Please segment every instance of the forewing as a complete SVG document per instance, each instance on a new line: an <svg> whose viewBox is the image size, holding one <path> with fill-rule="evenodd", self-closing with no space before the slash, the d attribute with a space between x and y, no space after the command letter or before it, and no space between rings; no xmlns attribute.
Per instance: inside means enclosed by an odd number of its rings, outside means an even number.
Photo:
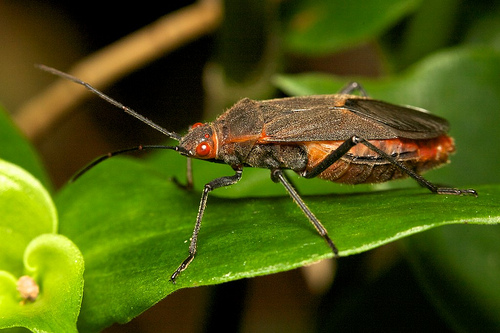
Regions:
<svg viewBox="0 0 500 333"><path fill-rule="evenodd" d="M344 107L361 117L371 119L380 123L384 124L397 131L400 137L404 137L414 139L421 139L432 138L447 133L449 126L448 122L444 119L417 108L400 106L376 100L366 99L347 99L345 103Z"/></svg>
<svg viewBox="0 0 500 333"><path fill-rule="evenodd" d="M262 102L262 109L266 118L261 141L266 142L292 142L346 140L354 135L367 139L388 139L400 137L414 139L421 139L432 138L446 133L448 126L446 120L418 110L399 106L379 101L346 95L322 95L271 100Z"/></svg>

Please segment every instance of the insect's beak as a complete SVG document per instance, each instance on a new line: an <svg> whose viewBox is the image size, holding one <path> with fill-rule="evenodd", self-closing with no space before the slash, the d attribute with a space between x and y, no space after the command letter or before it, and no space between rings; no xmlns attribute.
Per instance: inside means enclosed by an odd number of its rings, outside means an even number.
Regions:
<svg viewBox="0 0 500 333"><path fill-rule="evenodd" d="M190 157L191 155L189 151L183 147L179 146L176 146L172 148L174 149L174 150L178 152L182 155L185 156Z"/></svg>

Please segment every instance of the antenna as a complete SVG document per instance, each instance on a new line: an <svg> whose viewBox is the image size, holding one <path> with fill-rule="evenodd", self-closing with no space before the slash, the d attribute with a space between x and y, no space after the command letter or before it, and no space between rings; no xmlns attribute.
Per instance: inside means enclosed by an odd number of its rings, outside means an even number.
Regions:
<svg viewBox="0 0 500 333"><path fill-rule="evenodd" d="M142 145L133 147L111 152L107 154L101 156L96 159L77 172L70 180L70 182L74 182L90 169L104 161L114 156L136 151L143 151L149 149L169 149L174 150L178 152L186 154L187 152L181 147L176 146L154 145Z"/></svg>
<svg viewBox="0 0 500 333"><path fill-rule="evenodd" d="M109 103L121 109L125 112L167 136L177 141L180 141L181 137L178 133L168 131L164 128L138 113L132 109L126 106L106 95L89 84L71 75L48 66L37 64L36 67L40 69L83 86L93 93L95 94Z"/></svg>

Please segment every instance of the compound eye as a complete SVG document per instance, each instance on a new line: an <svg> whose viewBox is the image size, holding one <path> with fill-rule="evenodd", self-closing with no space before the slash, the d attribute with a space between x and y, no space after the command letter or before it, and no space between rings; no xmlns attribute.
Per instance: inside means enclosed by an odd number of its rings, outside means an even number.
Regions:
<svg viewBox="0 0 500 333"><path fill-rule="evenodd" d="M192 129L205 125L203 123L199 122L196 123L191 126Z"/></svg>
<svg viewBox="0 0 500 333"><path fill-rule="evenodd" d="M209 155L211 151L211 149L210 145L206 142L200 142L196 148L196 155L201 157Z"/></svg>

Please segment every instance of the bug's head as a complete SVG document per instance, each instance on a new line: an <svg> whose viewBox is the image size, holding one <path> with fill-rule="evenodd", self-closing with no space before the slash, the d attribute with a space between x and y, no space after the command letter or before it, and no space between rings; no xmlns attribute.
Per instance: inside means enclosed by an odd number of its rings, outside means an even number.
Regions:
<svg viewBox="0 0 500 333"><path fill-rule="evenodd" d="M217 140L211 125L210 124L196 123L191 128L187 134L180 140L179 145L180 149L179 152L184 155L199 159L215 159L217 154Z"/></svg>

